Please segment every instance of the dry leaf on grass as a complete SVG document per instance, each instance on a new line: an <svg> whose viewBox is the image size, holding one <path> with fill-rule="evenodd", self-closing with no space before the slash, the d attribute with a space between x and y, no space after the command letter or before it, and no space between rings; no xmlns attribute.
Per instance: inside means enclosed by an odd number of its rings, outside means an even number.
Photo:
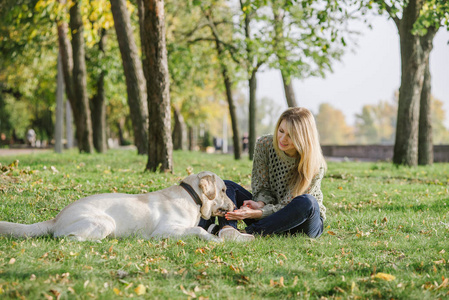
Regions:
<svg viewBox="0 0 449 300"><path fill-rule="evenodd" d="M143 284L139 284L134 290L135 293L140 296L140 295L144 295L146 293L146 289L144 285Z"/></svg>
<svg viewBox="0 0 449 300"><path fill-rule="evenodd" d="M373 278L378 279L384 280L387 281L392 281L396 279L396 277L390 274L380 272L373 275Z"/></svg>
<svg viewBox="0 0 449 300"><path fill-rule="evenodd" d="M180 285L180 289L181 289L183 293L193 298L196 298L197 297L195 293L192 291L188 291L182 286L184 285Z"/></svg>

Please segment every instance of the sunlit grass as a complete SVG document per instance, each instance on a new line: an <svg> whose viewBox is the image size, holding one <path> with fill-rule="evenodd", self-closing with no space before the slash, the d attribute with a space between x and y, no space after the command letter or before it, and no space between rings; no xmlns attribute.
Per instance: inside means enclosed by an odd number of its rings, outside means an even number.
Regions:
<svg viewBox="0 0 449 300"><path fill-rule="evenodd" d="M155 240L146 241L132 238L123 240L107 239L101 243L79 242L47 237L22 240L0 237L0 297L4 298L103 299L134 297L157 299L195 298L226 299L292 298L433 299L449 297L449 243L448 239L449 227L449 164L412 168L396 167L388 163L346 163L331 163L322 185L327 211L324 234L316 241L303 236L257 238L255 242L245 245L233 243L220 244L210 243L194 238ZM213 171L223 178L233 180L250 187L251 163L246 158L236 162L231 156L199 153L179 152L174 153L174 174L157 174L144 172L146 157L137 155L132 151L115 150L103 155L81 155L72 150L61 155L49 153L17 157L0 157L3 169L0 173L0 220L27 223L32 223L52 218L66 205L86 195L109 192L141 193L161 189L177 183L190 172ZM15 160L19 160L18 167L5 167Z"/></svg>

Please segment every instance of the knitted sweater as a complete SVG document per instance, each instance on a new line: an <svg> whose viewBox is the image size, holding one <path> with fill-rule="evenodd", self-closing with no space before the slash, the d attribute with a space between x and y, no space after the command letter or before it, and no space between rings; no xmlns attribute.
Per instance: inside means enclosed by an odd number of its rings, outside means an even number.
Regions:
<svg viewBox="0 0 449 300"><path fill-rule="evenodd" d="M288 187L288 183L293 175L292 173L296 163L296 158L287 156L282 150L279 156L273 146L273 135L265 135L258 139L255 149L253 164L251 186L254 201L262 201L266 204L262 209L263 213L261 219L276 212L286 206L293 198L291 191ZM326 219L326 209L323 203L323 195L321 189L321 181L325 172L324 168L320 168L319 173L313 178L311 184L305 192L315 197L318 202L320 209L320 214L323 219Z"/></svg>

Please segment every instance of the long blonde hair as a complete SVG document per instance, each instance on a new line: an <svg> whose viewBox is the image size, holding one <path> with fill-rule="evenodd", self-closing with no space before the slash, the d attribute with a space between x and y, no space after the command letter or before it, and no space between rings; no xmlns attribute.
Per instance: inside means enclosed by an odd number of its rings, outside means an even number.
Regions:
<svg viewBox="0 0 449 300"><path fill-rule="evenodd" d="M282 121L286 120L286 128L291 140L299 155L297 162L297 172L294 172L290 184L292 191L292 195L295 197L304 193L309 186L314 176L319 173L321 167L326 168L326 163L323 156L319 141L319 137L314 117L312 113L308 109L300 107L292 107L282 113L276 125L273 140L273 146L277 153L281 152L278 145L278 130Z"/></svg>

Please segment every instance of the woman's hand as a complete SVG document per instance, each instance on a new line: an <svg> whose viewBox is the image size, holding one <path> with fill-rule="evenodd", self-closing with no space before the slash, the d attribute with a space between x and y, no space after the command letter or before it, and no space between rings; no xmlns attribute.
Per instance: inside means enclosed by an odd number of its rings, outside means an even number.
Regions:
<svg viewBox="0 0 449 300"><path fill-rule="evenodd" d="M225 218L228 220L235 220L252 219L256 219L261 217L262 215L262 210L258 209L253 209L248 206L242 206L241 208L232 212L230 212L226 213ZM257 203L251 200L249 200L249 201L250 201Z"/></svg>
<svg viewBox="0 0 449 300"><path fill-rule="evenodd" d="M252 200L246 200L243 202L243 206L250 207L248 208L255 209L262 209L265 205L265 203L261 201L256 202Z"/></svg>

